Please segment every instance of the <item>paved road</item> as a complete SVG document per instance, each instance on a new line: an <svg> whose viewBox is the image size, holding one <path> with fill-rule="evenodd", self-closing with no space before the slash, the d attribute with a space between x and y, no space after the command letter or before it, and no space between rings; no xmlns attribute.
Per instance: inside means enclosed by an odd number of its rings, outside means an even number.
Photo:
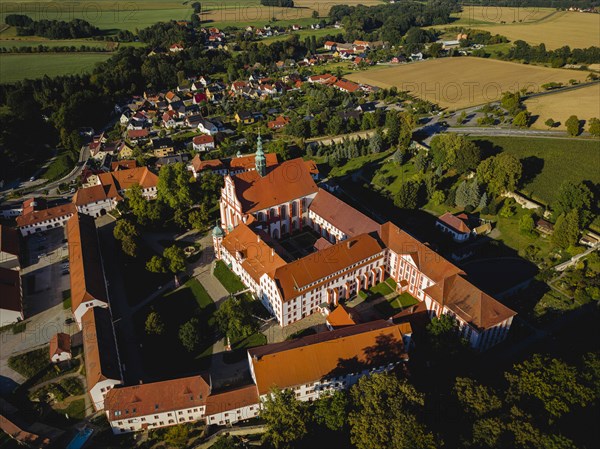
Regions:
<svg viewBox="0 0 600 449"><path fill-rule="evenodd" d="M567 135L565 131L549 130L523 129L492 127L449 127L444 131L455 133L475 135L490 136L533 137L549 137L570 140L590 140L579 137L571 137ZM581 134L582 137L589 136L589 133L585 132Z"/></svg>

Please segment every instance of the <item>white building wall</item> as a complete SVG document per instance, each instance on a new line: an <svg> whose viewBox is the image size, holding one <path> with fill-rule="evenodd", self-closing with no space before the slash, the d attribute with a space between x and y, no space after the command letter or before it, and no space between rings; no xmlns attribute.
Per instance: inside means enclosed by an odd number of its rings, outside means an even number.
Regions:
<svg viewBox="0 0 600 449"><path fill-rule="evenodd" d="M114 434L118 434L132 432L141 430L145 428L152 429L189 422L193 422L204 419L205 405L188 408L134 417L129 418L124 412L120 410L121 416L110 421L111 428Z"/></svg>
<svg viewBox="0 0 600 449"><path fill-rule="evenodd" d="M122 380L112 379L105 379L95 384L90 390L89 388L89 393L93 403L96 410L100 410L104 409L104 400L108 391L114 387L122 384Z"/></svg>
<svg viewBox="0 0 600 449"><path fill-rule="evenodd" d="M82 329L81 320L83 316L87 311L93 307L98 307L109 308L108 303L96 299L92 299L94 300L84 302L79 305L73 314L76 321L80 330Z"/></svg>
<svg viewBox="0 0 600 449"><path fill-rule="evenodd" d="M229 425L237 423L237 422L247 420L258 416L260 412L260 405L258 403L239 407L226 411L206 416L206 425Z"/></svg>
<svg viewBox="0 0 600 449"><path fill-rule="evenodd" d="M30 235L35 233L44 231L58 227L64 227L69 218L74 214L70 214L63 216L46 220L40 222L25 226L19 228L23 236Z"/></svg>
<svg viewBox="0 0 600 449"><path fill-rule="evenodd" d="M62 362L64 361L71 360L72 356L69 352L64 351L59 354L55 354L51 357L51 361L54 363Z"/></svg>

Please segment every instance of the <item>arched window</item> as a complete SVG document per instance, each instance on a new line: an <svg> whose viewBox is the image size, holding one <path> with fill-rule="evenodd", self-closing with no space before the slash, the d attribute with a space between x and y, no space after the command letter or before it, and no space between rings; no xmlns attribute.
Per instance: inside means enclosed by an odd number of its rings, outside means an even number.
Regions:
<svg viewBox="0 0 600 449"><path fill-rule="evenodd" d="M279 218L283 219L287 218L287 207L286 205L282 205L280 211L281 217Z"/></svg>
<svg viewBox="0 0 600 449"><path fill-rule="evenodd" d="M293 202L292 205L292 210L291 214L294 218L295 217L298 215L298 202Z"/></svg>

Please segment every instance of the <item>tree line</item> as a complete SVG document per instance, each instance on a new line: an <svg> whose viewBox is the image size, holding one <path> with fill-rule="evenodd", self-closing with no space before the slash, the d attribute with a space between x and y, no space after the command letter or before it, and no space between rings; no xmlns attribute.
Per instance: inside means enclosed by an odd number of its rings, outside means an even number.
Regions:
<svg viewBox="0 0 600 449"><path fill-rule="evenodd" d="M600 47L594 46L581 49L571 49L568 45L554 50L547 50L544 43L537 45L531 45L522 40L516 40L507 53L507 58L513 60L521 60L526 62L549 63L554 67L561 67L566 64L588 64L597 63L600 59Z"/></svg>
<svg viewBox="0 0 600 449"><path fill-rule="evenodd" d="M10 14L5 17L5 24L17 27L17 36L29 36L34 35L54 39L67 39L91 37L100 34L100 29L81 19L74 19L68 22L56 20L45 20L35 21L28 16L17 14Z"/></svg>

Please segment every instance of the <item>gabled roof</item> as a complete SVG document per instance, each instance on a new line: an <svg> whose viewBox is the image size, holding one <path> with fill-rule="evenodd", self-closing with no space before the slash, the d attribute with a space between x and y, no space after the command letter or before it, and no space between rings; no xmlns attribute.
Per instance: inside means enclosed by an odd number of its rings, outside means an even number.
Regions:
<svg viewBox="0 0 600 449"><path fill-rule="evenodd" d="M214 137L209 135L204 135L196 136L193 139L193 143L197 145L212 143L214 143Z"/></svg>
<svg viewBox="0 0 600 449"><path fill-rule="evenodd" d="M67 222L66 228L67 232L70 268L70 275L72 306L73 313L83 303L94 299L108 303L108 298L104 276L97 233L93 217L76 213Z"/></svg>
<svg viewBox="0 0 600 449"><path fill-rule="evenodd" d="M232 177L236 190L236 194L242 205L242 213L249 213L265 209L316 193L318 190L303 159L299 158L286 161L272 168L263 178L254 170L238 174Z"/></svg>
<svg viewBox="0 0 600 449"><path fill-rule="evenodd" d="M376 222L333 195L323 189L319 189L317 194L309 206L310 210L330 223L350 237L365 233L373 232L378 230L380 225Z"/></svg>
<svg viewBox="0 0 600 449"><path fill-rule="evenodd" d="M229 253L235 257L240 256L243 258L242 266L247 273L258 283L263 274L272 272L286 263L281 257L244 223L239 223L223 240L223 246Z"/></svg>
<svg viewBox="0 0 600 449"><path fill-rule="evenodd" d="M340 303L327 317L326 320L333 328L339 328L349 326L356 325L357 323L355 312L350 310Z"/></svg>
<svg viewBox="0 0 600 449"><path fill-rule="evenodd" d="M392 223L388 222L380 226L379 234L385 245L397 254L411 256L419 270L436 283L448 277L458 273L463 273L462 270L451 263L422 243Z"/></svg>
<svg viewBox="0 0 600 449"><path fill-rule="evenodd" d="M284 302L301 295L306 289L308 285L322 281L325 277L349 267L369 257L380 253L384 249L376 237L368 234L362 234L343 241L278 268L272 276L275 280L281 293Z"/></svg>
<svg viewBox="0 0 600 449"><path fill-rule="evenodd" d="M100 183L106 188L107 186L107 197L115 197L120 196L118 192L126 190L137 184L143 189L156 187L158 183L158 176L153 173L146 167L137 167L132 169L120 170L115 172L103 173L99 174Z"/></svg>
<svg viewBox="0 0 600 449"><path fill-rule="evenodd" d="M0 224L0 252L4 252L18 257L20 253L20 236L18 231L14 228L4 225Z"/></svg>
<svg viewBox="0 0 600 449"><path fill-rule="evenodd" d="M226 168L221 160L217 159L209 160L204 160L206 161L201 160L200 155L197 154L192 160L191 163L192 166L196 172L199 172L206 169L217 170Z"/></svg>
<svg viewBox="0 0 600 449"><path fill-rule="evenodd" d="M206 405L205 416L208 416L252 405L259 404L259 398L256 385L252 384L239 388L212 394L207 398Z"/></svg>
<svg viewBox="0 0 600 449"><path fill-rule="evenodd" d="M339 88L348 92L353 92L357 91L360 87L359 84L350 81L344 80L338 80L335 84L335 86ZM341 52L343 51L342 49Z"/></svg>
<svg viewBox="0 0 600 449"><path fill-rule="evenodd" d="M424 291L429 294L436 302L447 307L462 319L477 329L486 329L500 323L509 318L516 315L516 313L476 287L458 273L443 280L440 286L430 287Z"/></svg>
<svg viewBox="0 0 600 449"><path fill-rule="evenodd" d="M232 158L229 163L229 167L231 171L244 170L250 170L254 168L256 163L254 154L244 156ZM271 167L275 166L279 163L278 158L276 153L265 153L265 160L267 169Z"/></svg>
<svg viewBox="0 0 600 449"><path fill-rule="evenodd" d="M59 355L64 352L71 353L71 335L64 333L57 333L50 339L49 344L49 351L50 357L58 354Z"/></svg>
<svg viewBox="0 0 600 449"><path fill-rule="evenodd" d="M74 195L72 199L73 203L77 206L84 206L88 204L104 200L108 198L107 193L107 188L104 186L99 184L92 186L78 189Z"/></svg>
<svg viewBox="0 0 600 449"><path fill-rule="evenodd" d="M82 333L87 384L88 391L92 389L97 383L103 380L109 379L121 381L122 379L112 321L109 309L102 307L92 307L86 311L82 318Z"/></svg>
<svg viewBox="0 0 600 449"><path fill-rule="evenodd" d="M438 221L458 232L458 233L469 234L471 230L462 219L448 212L439 217Z"/></svg>
<svg viewBox="0 0 600 449"><path fill-rule="evenodd" d="M18 312L22 312L22 298L21 281L19 271L0 267L0 309ZM0 317L0 326L8 323L2 323L1 316Z"/></svg>
<svg viewBox="0 0 600 449"><path fill-rule="evenodd" d="M40 210L32 210L27 213L25 211L25 206L22 214L16 218L16 222L19 227L23 227L31 225L56 218L58 218L73 214L76 212L75 206L72 204L65 204L46 209Z"/></svg>
<svg viewBox="0 0 600 449"><path fill-rule="evenodd" d="M107 412L109 420L120 420L178 410L197 407L205 405L210 392L210 387L202 376L196 376L178 378L164 381L111 389L107 394L104 405ZM121 413L116 415L116 411Z"/></svg>
<svg viewBox="0 0 600 449"><path fill-rule="evenodd" d="M285 388L301 385L354 372L358 373L364 370L393 363L406 358L402 338L401 327L383 320L347 327L329 332L325 332L290 341L266 345L248 350L254 373L259 394L267 394L272 387Z"/></svg>

